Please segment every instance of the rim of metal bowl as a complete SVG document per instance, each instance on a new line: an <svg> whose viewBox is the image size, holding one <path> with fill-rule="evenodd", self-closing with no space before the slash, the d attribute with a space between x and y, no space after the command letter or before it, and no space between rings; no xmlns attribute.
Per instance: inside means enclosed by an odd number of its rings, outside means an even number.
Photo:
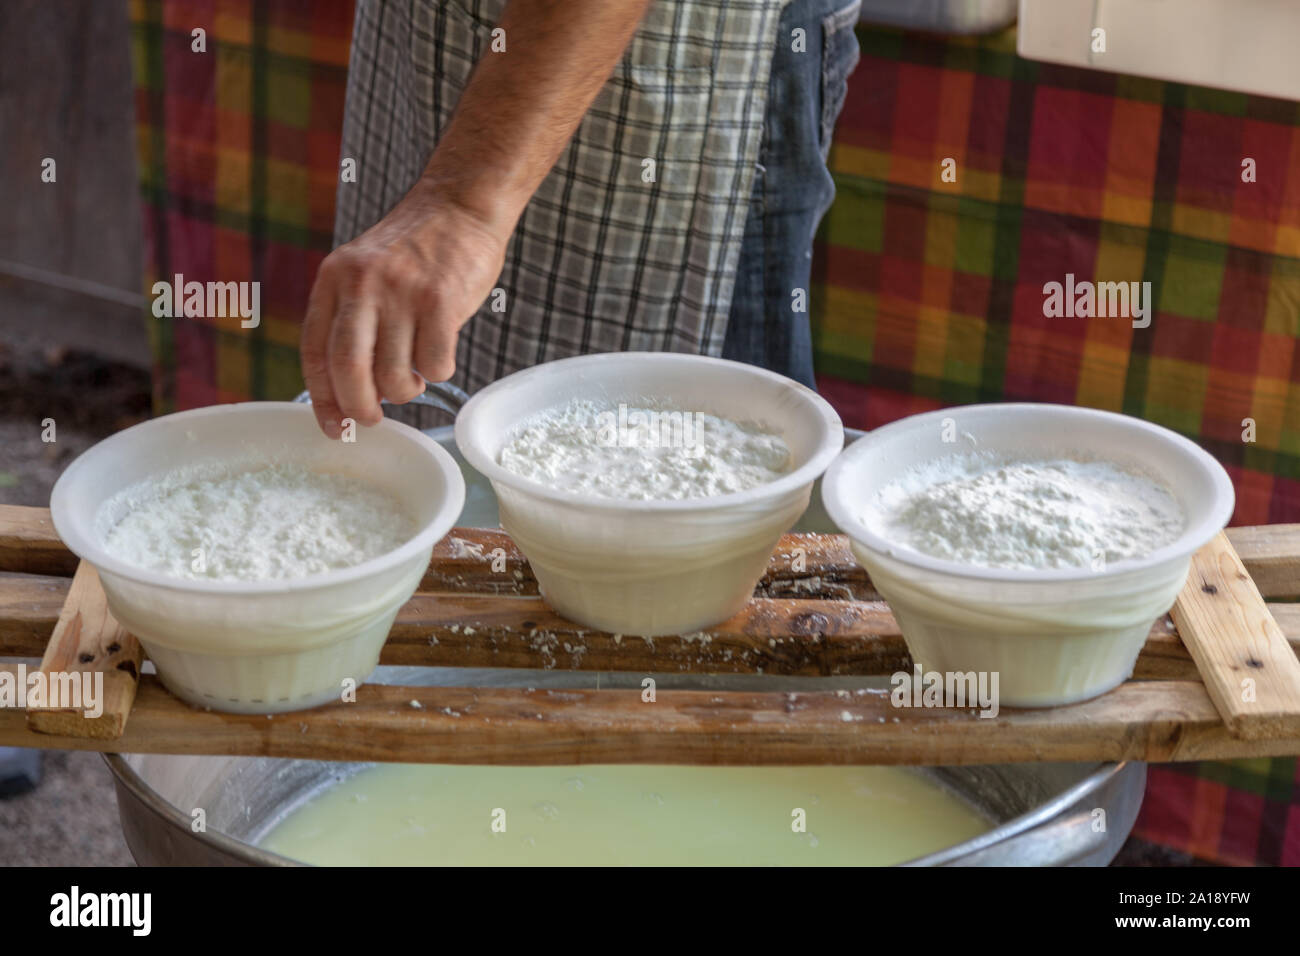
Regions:
<svg viewBox="0 0 1300 956"><path fill-rule="evenodd" d="M1039 806L1007 821L979 836L933 853L903 861L896 865L921 866L943 864L1018 836L1052 819L1074 805L1082 796L1099 788L1122 772L1131 761L1101 764L1082 779ZM314 864L279 855L213 830L192 832L190 819L163 797L118 753L102 753L103 757L110 770L146 807L200 842L229 855L262 866L310 866Z"/></svg>

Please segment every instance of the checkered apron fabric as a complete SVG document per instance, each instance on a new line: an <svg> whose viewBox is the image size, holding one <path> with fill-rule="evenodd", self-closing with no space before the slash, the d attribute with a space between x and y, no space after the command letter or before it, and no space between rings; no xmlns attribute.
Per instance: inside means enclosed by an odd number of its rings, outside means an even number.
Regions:
<svg viewBox="0 0 1300 956"><path fill-rule="evenodd" d="M505 312L493 312L493 295L460 332L455 382L471 392L513 371L558 358L601 351L648 350L720 354L762 133L769 71L783 0L656 0L571 141L524 211L510 243L498 287L504 290ZM452 2L364 0L357 5L343 134L343 156L357 160L357 182L338 185L335 243L347 242L378 221L416 182L480 57L487 55L505 0Z"/></svg>

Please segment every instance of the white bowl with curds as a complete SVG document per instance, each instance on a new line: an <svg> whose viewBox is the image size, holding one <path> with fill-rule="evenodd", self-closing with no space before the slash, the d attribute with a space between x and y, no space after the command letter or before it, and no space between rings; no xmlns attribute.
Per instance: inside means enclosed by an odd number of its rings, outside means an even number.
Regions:
<svg viewBox="0 0 1300 956"><path fill-rule="evenodd" d="M501 524L528 559L545 599L557 612L580 624L607 632L651 636L692 633L724 620L745 606L780 537L806 509L814 481L843 446L843 429L837 413L815 392L783 376L742 363L688 354L623 352L587 355L538 365L499 380L475 394L456 417L455 442L470 465L489 479L498 499ZM679 500L629 500L601 497L548 486L507 470L497 459L520 424L543 410L563 406L575 398L633 406L658 401L675 410L699 412L762 426L783 438L793 457L792 469L774 481L731 494Z"/></svg>
<svg viewBox="0 0 1300 956"><path fill-rule="evenodd" d="M1221 464L1194 443L1159 425L1116 413L1059 405L1010 403L949 408L905 418L867 434L847 448L829 468L822 482L823 501L830 518L850 539L852 551L891 606L913 659L927 671L998 673L1000 704L1008 706L1045 706L1071 703L1103 694L1128 678L1154 621L1170 609L1186 580L1192 555L1225 526L1234 509L1234 489ZM1102 568L1033 570L981 567L923 554L892 540L868 513L874 496L908 470L960 452L963 445L944 440L956 435L984 452L1015 457L1060 457L1063 453L1108 461L1146 474L1164 484L1180 504L1187 521L1178 538L1143 557L1111 563Z"/></svg>
<svg viewBox="0 0 1300 956"><path fill-rule="evenodd" d="M271 713L302 709L340 699L348 681L359 686L374 669L394 618L425 573L434 543L447 533L461 510L465 494L461 471L451 455L420 431L387 419L372 428L358 429L355 443L332 441L320 433L309 405L285 402L251 402L203 408L165 416L131 427L95 445L72 463L59 479L51 495L51 514L56 530L68 548L97 569L112 615L139 639L165 687L192 705L236 713ZM183 466L260 467L280 462L363 480L393 496L415 521L416 534L392 551L347 568L295 579L263 581L185 579L132 565L107 550L103 537L122 515L101 513L101 508L120 491Z"/></svg>

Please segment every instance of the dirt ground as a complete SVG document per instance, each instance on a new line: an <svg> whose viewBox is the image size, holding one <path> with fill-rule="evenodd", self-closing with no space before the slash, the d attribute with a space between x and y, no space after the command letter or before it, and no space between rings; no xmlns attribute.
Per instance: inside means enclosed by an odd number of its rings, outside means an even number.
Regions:
<svg viewBox="0 0 1300 956"><path fill-rule="evenodd" d="M72 351L59 347L18 351L0 344L0 499L0 504L47 506L52 485L64 468L86 448L103 438L148 417L150 409L150 380L146 371L85 352Z"/></svg>
<svg viewBox="0 0 1300 956"><path fill-rule="evenodd" d="M37 789L23 796L0 800L0 866L128 866L134 863L121 833L114 790L109 771L98 753L62 751L45 751L43 759L43 778Z"/></svg>

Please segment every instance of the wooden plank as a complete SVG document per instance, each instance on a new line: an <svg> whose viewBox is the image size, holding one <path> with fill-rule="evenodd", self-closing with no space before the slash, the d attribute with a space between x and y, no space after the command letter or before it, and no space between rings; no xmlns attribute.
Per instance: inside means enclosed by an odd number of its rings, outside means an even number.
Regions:
<svg viewBox="0 0 1300 956"><path fill-rule="evenodd" d="M536 593L536 584L527 565L504 532L484 529L456 528L435 549L435 562L446 567L447 573L430 577L424 590L450 590L471 591L481 587L485 593ZM766 596L843 596L835 593L790 595L765 591L770 587L780 588L785 581L808 581L820 577L830 585L853 588L857 597L867 599L874 596L864 571L854 562L844 535L787 535L780 541L768 575L758 590ZM0 571L20 571L69 576L75 571L76 560L55 536L47 508L0 506ZM1229 528L1227 534L1264 597L1300 597L1300 524ZM474 545L481 545L488 556L499 546L505 550L507 569L494 571L489 562L474 554ZM798 573L790 567L797 548L805 548ZM450 586L461 568L464 572L458 587ZM459 549L450 538L460 538L466 545ZM513 578L518 584L512 585L505 578ZM808 539L816 539L810 549Z"/></svg>
<svg viewBox="0 0 1300 956"><path fill-rule="evenodd" d="M38 724L48 713L0 712L0 744L169 753L243 753L342 760L410 760L501 763L646 762L716 763L965 763L1027 760L1214 759L1300 752L1300 733L1269 742L1232 733L1194 673L1190 656L1167 619L1155 624L1139 662L1138 674L1164 681L1127 684L1091 702L1051 710L1009 711L990 721L963 711L894 709L882 691L826 691L806 694L661 691L653 705L643 704L639 691L532 691L513 689L362 687L358 702L270 718L225 715L191 709L170 696L153 677L144 677L130 722L117 741L74 736L88 730L79 714L57 734L33 734L21 718ZM492 576L527 577L526 565L497 532L471 538L439 545L449 553L435 560L443 587L474 581L478 594L417 594L400 614L384 653L383 663L567 668L649 672L704 671L818 675L891 672L911 667L895 620L880 602L759 597L733 619L705 633L653 640L588 632L560 619L537 596L506 596L521 590ZM56 594L47 578L19 577L0 580L0 592L17 580L8 602L25 627L6 628L0 616L0 651L39 639L32 624ZM766 580L803 594L798 576L810 567L833 568L839 536L784 540ZM88 568L77 576L65 607L71 622L80 603L109 622L101 591ZM78 621L78 641L68 651L72 624L61 623L46 664L56 670L80 659L85 621ZM1282 622L1300 631L1300 608L1281 606ZM83 593L92 579L100 610ZM1269 617L1257 592L1252 608ZM1285 634L1275 621L1274 646ZM841 578L833 586L860 584Z"/></svg>
<svg viewBox="0 0 1300 956"><path fill-rule="evenodd" d="M485 529L456 527L435 545L429 566L417 590L423 591L494 594L515 596L539 594L538 584L526 560L510 538L502 531Z"/></svg>
<svg viewBox="0 0 1300 956"><path fill-rule="evenodd" d="M524 556L504 531L457 527L435 546L429 567L420 585L420 591L530 596L538 594L538 584ZM845 536L832 534L783 535L755 592L755 596L852 600L875 600L879 598L866 573L855 561Z"/></svg>
<svg viewBox="0 0 1300 956"><path fill-rule="evenodd" d="M741 673L797 676L876 675L912 670L912 662L893 614L884 603L754 598L740 613L717 626L691 635L645 638L583 629L556 614L539 598L502 599L475 595L416 595L400 612L380 661L388 665L498 667L599 671ZM1196 667L1166 617L1155 623L1135 669L1136 679L1197 679Z"/></svg>
<svg viewBox="0 0 1300 956"><path fill-rule="evenodd" d="M386 664L422 666L504 667L596 671L748 673L790 676L879 675L912 670L912 661L893 614L884 603L754 598L742 612L718 626L691 635L644 638L583 629L558 616L537 597L504 601L472 595L416 595L400 612L380 661ZM1199 671L1167 615L1155 622L1135 665L1134 680L1198 680ZM1272 604L1293 652L1300 656L1300 605Z"/></svg>
<svg viewBox="0 0 1300 956"><path fill-rule="evenodd" d="M383 664L623 671L687 671L789 675L884 674L911 668L911 661L894 618L884 605L869 602L831 607L828 618L837 622L829 635L818 642L786 640L760 625L773 617L768 608L780 603L757 597L745 612L700 636L642 639L583 630L557 616L536 597L506 601L477 595L417 595L401 611L380 660ZM0 657L41 657L62 608L69 587L68 579L32 576L0 578ZM1198 679L1196 667L1167 617L1155 623L1136 665L1135 680ZM1269 608L1293 649L1300 655L1300 604L1269 603ZM821 613L826 601L801 601L802 612L786 605L785 614Z"/></svg>
<svg viewBox="0 0 1300 956"><path fill-rule="evenodd" d="M41 657L66 600L70 585L70 579L63 577L0 574L0 657Z"/></svg>
<svg viewBox="0 0 1300 956"><path fill-rule="evenodd" d="M55 532L48 509L6 505L0 505L0 570L36 574L70 576L75 572L78 560L63 544Z"/></svg>
<svg viewBox="0 0 1300 956"><path fill-rule="evenodd" d="M1260 593L1266 597L1283 598L1300 598L1300 523L1229 528L1225 531L1229 540L1246 567Z"/></svg>
<svg viewBox="0 0 1300 956"><path fill-rule="evenodd" d="M1207 690L1231 732L1245 739L1259 740L1289 735L1300 738L1300 664L1227 537L1221 533L1194 556L1188 581L1173 607L1172 617L1183 640L1196 663Z"/></svg>
<svg viewBox="0 0 1300 956"><path fill-rule="evenodd" d="M70 677L83 687L79 697L89 692L88 680L97 688L97 716L87 716L88 703L84 698L75 706L27 708L28 727L36 733L112 740L120 737L127 724L135 698L142 660L142 650L137 640L126 632L111 615L95 569L84 561L74 575L64 608L51 636L40 667L46 686L53 688Z"/></svg>
<svg viewBox="0 0 1300 956"><path fill-rule="evenodd" d="M769 562L767 571L756 587L756 595L777 598L818 598L834 600L879 600L880 596L870 581L866 571L858 564L850 549L847 536L840 534L787 534L782 536Z"/></svg>
<svg viewBox="0 0 1300 956"><path fill-rule="evenodd" d="M415 665L512 667L554 669L664 672L763 673L789 675L878 674L910 668L910 658L891 611L882 603L754 598L741 612L716 627L689 635L646 638L583 629L556 614L539 598L506 599L473 595L416 595L400 612L384 652L383 662Z"/></svg>
<svg viewBox="0 0 1300 956"><path fill-rule="evenodd" d="M1300 603L1265 602L1274 619L1282 630L1292 648L1300 654Z"/></svg>
<svg viewBox="0 0 1300 956"><path fill-rule="evenodd" d="M1003 712L991 720L964 711L893 708L886 692L759 693L659 690L653 703L643 702L641 690L536 690L363 685L356 700L274 717L230 715L188 708L148 675L142 679L130 725L119 741L31 735L20 711L0 711L0 744L141 753L236 754L331 760L522 764L640 763L761 765L860 764L945 765L1037 761L1200 760L1300 753L1300 737L1265 742L1238 738L1228 731L1200 683L1179 681L1127 684L1100 698L1068 707Z"/></svg>

